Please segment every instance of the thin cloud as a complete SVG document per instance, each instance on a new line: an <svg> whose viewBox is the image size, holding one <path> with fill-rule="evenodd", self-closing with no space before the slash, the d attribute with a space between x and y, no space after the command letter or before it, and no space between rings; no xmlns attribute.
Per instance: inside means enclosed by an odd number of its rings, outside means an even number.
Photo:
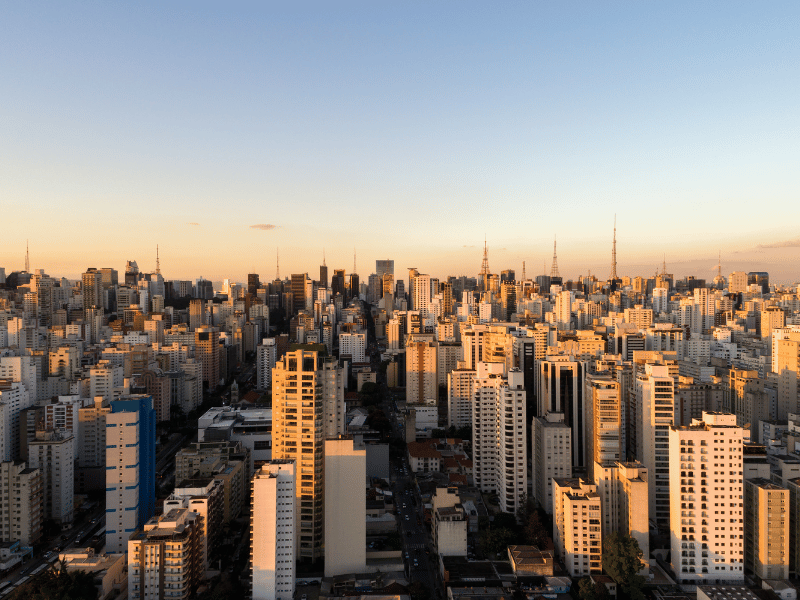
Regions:
<svg viewBox="0 0 800 600"><path fill-rule="evenodd" d="M190 226L200 226L200 224L196 222L190 222L186 224Z"/></svg>
<svg viewBox="0 0 800 600"><path fill-rule="evenodd" d="M270 224L254 224L256 225L251 225L250 228L255 229L262 230L266 231L271 230L276 228L276 225Z"/></svg>
<svg viewBox="0 0 800 600"><path fill-rule="evenodd" d="M474 248L477 246L473 245L463 245L464 248Z"/></svg>
<svg viewBox="0 0 800 600"><path fill-rule="evenodd" d="M782 242L777 242L769 244L759 244L756 248L765 249L790 248L800 247L800 238L796 238L798 239L784 241Z"/></svg>

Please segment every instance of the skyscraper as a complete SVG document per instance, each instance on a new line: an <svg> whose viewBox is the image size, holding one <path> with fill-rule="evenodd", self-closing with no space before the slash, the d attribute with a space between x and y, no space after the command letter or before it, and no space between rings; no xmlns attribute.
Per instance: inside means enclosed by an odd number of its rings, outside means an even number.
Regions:
<svg viewBox="0 0 800 600"><path fill-rule="evenodd" d="M251 485L251 545L250 556L252 600L292 600L295 585L296 553L296 538L295 531L298 526L298 506L296 502L297 468L294 460L273 460L263 465L253 478Z"/></svg>
<svg viewBox="0 0 800 600"><path fill-rule="evenodd" d="M125 396L111 403L111 413L106 415L106 551L112 553L123 553L128 551L128 539L137 529L142 527L155 512L155 463L156 415L152 405L152 397L144 395Z"/></svg>
<svg viewBox="0 0 800 600"><path fill-rule="evenodd" d="M293 460L302 477L295 493L299 508L297 558L314 560L323 556L324 490L324 439L344 433L344 404L342 372L333 359L322 358L316 351L297 350L287 353L278 361L273 371L273 441L272 458L279 460Z"/></svg>
<svg viewBox="0 0 800 600"><path fill-rule="evenodd" d="M199 327L195 332L195 356L198 361L202 363L204 385L212 390L218 386L221 376L219 354L220 350L219 341L219 330L214 327Z"/></svg>
<svg viewBox="0 0 800 600"><path fill-rule="evenodd" d="M744 583L743 466L743 430L736 425L736 417L731 414L704 412L701 420L694 420L691 426L671 427L669 431L669 461L672 466L669 474L670 538L672 567L678 583L695 585L706 584L740 585Z"/></svg>
<svg viewBox="0 0 800 600"><path fill-rule="evenodd" d="M95 308L103 309L103 295L102 274L95 268L89 268L82 276L82 290L84 310Z"/></svg>

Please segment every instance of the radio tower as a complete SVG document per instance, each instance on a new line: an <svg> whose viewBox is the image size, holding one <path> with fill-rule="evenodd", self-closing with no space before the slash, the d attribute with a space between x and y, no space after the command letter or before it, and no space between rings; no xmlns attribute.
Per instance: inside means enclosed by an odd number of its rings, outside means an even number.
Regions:
<svg viewBox="0 0 800 600"><path fill-rule="evenodd" d="M551 270L550 275L551 279L554 278L560 278L560 276L557 261L556 245L556 241L554 238L554 252Z"/></svg>
<svg viewBox="0 0 800 600"><path fill-rule="evenodd" d="M279 270L279 248L276 248L276 281L280 281Z"/></svg>
<svg viewBox="0 0 800 600"><path fill-rule="evenodd" d="M356 250L354 247L354 259L353 274L357 273L356 266Z"/></svg>
<svg viewBox="0 0 800 600"><path fill-rule="evenodd" d="M662 270L662 275L666 275L666 268L665 253L663 257Z"/></svg>
<svg viewBox="0 0 800 600"><path fill-rule="evenodd" d="M29 253L28 239L27 241L26 239L26 246L25 267L25 272L28 273L30 272Z"/></svg>
<svg viewBox="0 0 800 600"><path fill-rule="evenodd" d="M159 252L159 248L157 244L157 253L156 270L156 274L160 274L160 265Z"/></svg>
<svg viewBox="0 0 800 600"><path fill-rule="evenodd" d="M522 281L526 281L527 280L526 273L526 268L525 261L523 261L523 268L522 277Z"/></svg>
<svg viewBox="0 0 800 600"><path fill-rule="evenodd" d="M721 281L722 276L721 273L721 251L719 251L718 260L718 277Z"/></svg>
<svg viewBox="0 0 800 600"><path fill-rule="evenodd" d="M612 250L611 278L612 282L617 279L617 270L616 247L616 214L614 220L614 228Z"/></svg>
<svg viewBox="0 0 800 600"><path fill-rule="evenodd" d="M488 254L488 250L486 241L486 237L485 239L484 252L483 257L480 274L481 274L483 281L483 287L484 291L488 291L489 287L488 279L490 271L489 272Z"/></svg>

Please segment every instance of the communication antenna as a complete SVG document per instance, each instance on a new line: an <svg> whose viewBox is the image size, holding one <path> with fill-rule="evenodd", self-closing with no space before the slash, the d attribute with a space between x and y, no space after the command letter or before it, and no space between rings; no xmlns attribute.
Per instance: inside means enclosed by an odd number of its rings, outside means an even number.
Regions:
<svg viewBox="0 0 800 600"><path fill-rule="evenodd" d="M482 263L481 268L481 274L483 281L483 287L484 291L488 291L489 287L488 283L489 275L488 251L486 239L485 237L484 251Z"/></svg>
<svg viewBox="0 0 800 600"><path fill-rule="evenodd" d="M612 252L611 279L612 281L617 279L617 269L616 246L616 215L615 213L614 222L614 230L613 237Z"/></svg>
<svg viewBox="0 0 800 600"><path fill-rule="evenodd" d="M557 261L556 244L556 240L554 237L554 251L551 272L549 277L554 278L560 277L559 272Z"/></svg>
<svg viewBox="0 0 800 600"><path fill-rule="evenodd" d="M159 251L159 247L157 244L157 251L156 270L156 274L160 274L160 266Z"/></svg>
<svg viewBox="0 0 800 600"><path fill-rule="evenodd" d="M28 240L26 240L26 246L25 267L25 272L29 273L30 272L29 253L29 249Z"/></svg>
<svg viewBox="0 0 800 600"><path fill-rule="evenodd" d="M276 281L280 281L279 268L279 248L276 248Z"/></svg>

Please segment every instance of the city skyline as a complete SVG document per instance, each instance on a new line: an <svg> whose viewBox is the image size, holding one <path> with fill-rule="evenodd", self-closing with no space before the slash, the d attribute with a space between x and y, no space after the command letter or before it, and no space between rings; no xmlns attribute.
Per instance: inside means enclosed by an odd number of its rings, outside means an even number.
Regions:
<svg viewBox="0 0 800 600"><path fill-rule="evenodd" d="M690 276L710 281L716 276L720 265L725 279L734 271L769 271L772 283L785 284L800 282L800 275L789 260L799 251L793 246L771 248L757 249L753 253L764 253L770 250L787 255L787 260L750 260L739 258L745 252L735 252L727 259L721 255L686 260L672 261L664 253L651 265L646 263L634 264L624 261L617 261L617 272L620 277L651 277L663 270L679 279ZM161 273L165 280L204 279L219 283L226 279L246 284L248 273L257 273L262 281L273 281L280 259L280 277L285 280L293 273L308 273L311 279L316 279L318 264L304 265L292 259L291 247L287 250L285 258L280 248L272 249L280 255L273 258L273 265L255 266L211 273L201 267L193 273L183 262L174 266L170 257L164 257L163 247L159 246ZM34 258L29 259L31 272L41 268L50 275L78 281L87 268L111 267L124 274L126 261L136 261L142 273L156 273L156 250L151 260L141 252L119 259L107 260L108 254L100 261L88 257L70 262L68 268L78 270L58 271L56 265L41 264ZM446 272L435 272L425 266L432 261L425 261L425 257L416 256L421 262L391 258L395 263L395 280L407 280L407 270L414 266L423 273L442 279L452 276L479 277L483 246L472 245L464 249L464 254L471 253L478 259L478 265L471 269L466 257L462 261L464 268L459 271L457 266ZM550 274L552 263L552 247L550 257L538 263L523 259L516 262L499 262L510 254L506 248L501 249L499 258L495 258L491 247L488 247L490 271L495 274L507 269L514 270L518 280L522 278L523 264L528 279ZM579 270L576 262L563 259L559 245L558 262L560 274L566 280L592 275L602 282L609 279L611 271L611 245L609 244L607 264L602 265L598 252ZM318 265L326 263L331 274L334 269L344 269L347 274L352 273L353 249L348 261L337 258L346 256L345 249L338 253L335 248L333 252L326 250ZM356 252L357 273L364 276L375 273L375 261L387 258L383 256L359 258ZM25 254L17 262L0 263L7 273L24 270ZM590 264L598 265L597 269L586 266ZM289 268L297 264L300 268Z"/></svg>
<svg viewBox="0 0 800 600"><path fill-rule="evenodd" d="M617 213L619 272L652 273L665 255L672 272L709 275L721 251L724 270L767 270L779 281L792 281L800 244L795 166L799 162L796 69L800 58L794 30L800 10L795 3L657 6L623 2L611 5L484 5L479 3L385 6L363 4L214 7L192 5L66 6L55 3L5 6L0 24L0 73L11 83L4 100L1 173L4 234L0 263L9 270L21 268L25 239L30 239L34 267L77 276L100 255L116 266L134 258L145 267L157 243L178 278L200 273L211 280L273 270L275 248L281 248L284 272L309 271L327 248L327 264L350 267L354 245L364 261L387 256L440 277L477 271L484 236L489 239L491 265L535 272L549 264L553 236L559 239L559 264L566 277L609 271L613 215Z"/></svg>

